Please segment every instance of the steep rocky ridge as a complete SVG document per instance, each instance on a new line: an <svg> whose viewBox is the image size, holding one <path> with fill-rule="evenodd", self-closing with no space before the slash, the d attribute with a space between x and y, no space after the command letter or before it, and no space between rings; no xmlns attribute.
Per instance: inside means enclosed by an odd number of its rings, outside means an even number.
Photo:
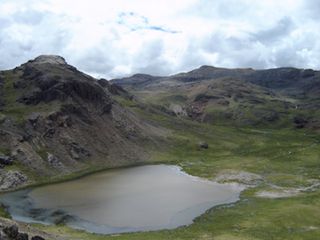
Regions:
<svg viewBox="0 0 320 240"><path fill-rule="evenodd" d="M152 147L164 131L145 122L134 113L124 108L118 104L114 97L130 98L130 94L121 88L105 82L97 80L79 71L75 67L68 65L62 57L57 56L43 55L12 70L0 72L0 97L1 101L0 120L0 154L8 157L13 160L12 166L2 166L0 173L0 189L4 190L26 184L49 179L92 167L96 168L111 167L135 164L146 161L148 154L148 146Z"/></svg>

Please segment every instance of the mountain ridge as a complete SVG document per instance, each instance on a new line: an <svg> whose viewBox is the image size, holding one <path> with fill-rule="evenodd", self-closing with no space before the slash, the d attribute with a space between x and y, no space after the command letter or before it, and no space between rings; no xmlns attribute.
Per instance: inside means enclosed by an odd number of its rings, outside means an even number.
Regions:
<svg viewBox="0 0 320 240"><path fill-rule="evenodd" d="M224 68L205 65L200 66L200 67L187 72L183 72L165 77L166 76L154 76L146 74L135 74L129 77L123 78L111 79L110 81L119 85L125 86L126 85L134 85L135 87L139 87L140 80L143 79L144 86L147 83L151 84L150 80L161 80L159 81L171 80L172 81L177 80L181 82L188 82L215 79L223 77L231 77L243 79L246 79L251 82L258 84L262 86L266 86L269 84L264 82L273 80L277 81L281 80L298 79L306 79L315 77L320 78L320 72L316 70L310 69L302 69L291 67L282 67L278 68L262 69L256 70L252 68Z"/></svg>
<svg viewBox="0 0 320 240"><path fill-rule="evenodd" d="M164 133L161 129L146 122L135 113L119 104L116 98L130 98L129 94L121 88L94 78L81 72L66 62L62 57L42 55L19 66L14 69L0 72L0 155L12 159L12 166L1 165L0 172L0 190L5 190L53 178L57 178L92 167L112 167L137 164L146 161L149 153L146 146L152 147L156 141Z"/></svg>
<svg viewBox="0 0 320 240"><path fill-rule="evenodd" d="M234 69L220 68L204 65L194 70L165 77L144 76L142 81L137 74L123 79L111 80L111 83L115 83L136 95L143 101L159 105L167 111L173 110L173 114L187 116L192 119L203 122L218 124L233 124L239 126L254 126L258 125L275 126L285 126L288 124L293 126L302 127L309 125L312 128L318 128L319 122L319 117L315 110L317 109L320 103L318 96L320 92L320 72L310 69L301 69L288 67L260 70L255 70L251 68L238 68ZM178 112L173 109L180 109Z"/></svg>

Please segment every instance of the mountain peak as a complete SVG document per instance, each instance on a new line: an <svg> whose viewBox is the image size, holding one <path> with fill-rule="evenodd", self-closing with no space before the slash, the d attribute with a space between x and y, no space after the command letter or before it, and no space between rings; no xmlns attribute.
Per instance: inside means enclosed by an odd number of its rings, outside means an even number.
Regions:
<svg viewBox="0 0 320 240"><path fill-rule="evenodd" d="M63 57L56 55L41 55L32 60L32 63L41 64L54 64L63 65L67 64L67 63Z"/></svg>
<svg viewBox="0 0 320 240"><path fill-rule="evenodd" d="M210 70L218 69L216 67L207 65L203 65L198 68L199 69L212 69Z"/></svg>

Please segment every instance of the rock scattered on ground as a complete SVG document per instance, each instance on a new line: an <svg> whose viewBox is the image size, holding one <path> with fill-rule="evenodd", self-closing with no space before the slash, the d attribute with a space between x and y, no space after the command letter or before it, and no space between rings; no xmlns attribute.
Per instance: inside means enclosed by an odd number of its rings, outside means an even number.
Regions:
<svg viewBox="0 0 320 240"><path fill-rule="evenodd" d="M216 181L221 183L230 182L234 182L242 184L249 186L255 186L263 181L263 177L257 174L252 173L243 171L239 171L230 170L222 172L215 178Z"/></svg>

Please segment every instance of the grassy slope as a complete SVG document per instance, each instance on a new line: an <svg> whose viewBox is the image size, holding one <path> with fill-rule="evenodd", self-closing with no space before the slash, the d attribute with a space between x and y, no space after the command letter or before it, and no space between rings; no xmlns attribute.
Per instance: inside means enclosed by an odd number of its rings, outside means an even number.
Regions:
<svg viewBox="0 0 320 240"><path fill-rule="evenodd" d="M236 128L208 125L162 116L155 114L147 115L130 103L131 108L138 112L150 121L154 121L173 130L172 135L167 139L172 143L170 148L163 152L154 152L153 162L168 162L182 166L185 171L191 174L212 179L221 170L229 169L253 172L260 174L267 180L256 188L247 190L241 194L241 201L231 206L221 206L213 209L196 219L195 223L189 226L172 230L104 236L77 231L63 226L38 226L50 232L63 235L71 239L186 239L269 239L320 239L320 191L307 192L295 197L276 199L257 198L254 193L259 190L268 189L272 183L283 187L299 187L308 185L308 179L319 179L320 166L319 149L319 143L320 137L311 133L289 129L269 130L262 129ZM197 146L198 141L205 141L209 143L209 150L199 150Z"/></svg>
<svg viewBox="0 0 320 240"><path fill-rule="evenodd" d="M185 171L191 174L207 178L214 178L218 172L225 169L242 170L260 174L266 179L265 183L254 189L245 191L241 197L241 201L233 206L224 206L215 208L198 218L193 225L174 230L145 233L124 234L117 236L102 236L73 230L63 226L38 226L49 231L75 239L213 239L320 239L320 191L312 193L305 193L297 197L278 199L262 199L254 196L255 191L268 188L270 183L285 187L298 187L308 185L308 179L314 178L319 179L320 165L319 136L299 130L285 129L278 130L262 129L238 128L207 125L155 114L148 115L135 106L133 102L122 100L123 104L138 112L148 120L172 129L172 135L167 139L171 144L167 151L155 152L151 161L158 162L166 162L182 166ZM26 115L33 111L45 112L57 106L40 105L35 108L30 108L15 102L17 91L12 87L15 76L8 74L4 86L5 100L7 105L3 113L14 117L18 123L23 122ZM206 141L210 146L208 150L199 150L196 144L200 141ZM99 170L93 166L81 173L66 177L66 180L91 171ZM166 105L165 99L172 96L159 96L156 102L162 102ZM6 216L6 212L0 209L0 216ZM8 149L0 149L0 152L5 153ZM182 99L178 98L178 103Z"/></svg>
<svg viewBox="0 0 320 240"><path fill-rule="evenodd" d="M167 108L173 103L178 104L184 107L192 105L200 101L193 101L201 95L217 97L219 100L213 99L203 102L203 112L202 116L206 116L203 121L210 123L222 125L228 125L264 127L267 128L294 126L293 120L297 115L309 119L319 119L320 115L319 111L315 111L319 99L311 96L307 96L302 99L290 97L281 92L276 92L272 94L267 90L256 85L252 85L241 81L230 79L219 79L217 80L203 81L195 83L166 88L162 87L143 90L129 90L143 102L148 105L149 104L161 106ZM220 100L230 104L221 104Z"/></svg>

